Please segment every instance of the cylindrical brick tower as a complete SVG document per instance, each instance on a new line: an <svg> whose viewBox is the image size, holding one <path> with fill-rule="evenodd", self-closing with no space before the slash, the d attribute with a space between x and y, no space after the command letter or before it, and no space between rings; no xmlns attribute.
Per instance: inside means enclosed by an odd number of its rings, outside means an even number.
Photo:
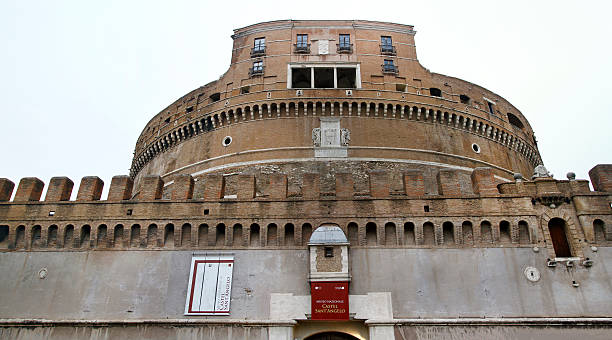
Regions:
<svg viewBox="0 0 612 340"><path fill-rule="evenodd" d="M419 63L416 52L413 26L371 21L306 21L285 20L257 24L234 30L231 66L219 79L188 93L164 109L149 121L137 141L131 172L137 193L145 175L161 175L169 190L177 175L190 174L196 178L216 171L226 175L226 193L232 194L236 186L235 173L286 173L297 187L304 173L320 173L323 192L337 173L352 172L357 192L366 186L366 173L373 170L389 170L396 173L413 169L424 171L426 194L437 194L434 176L442 169L458 170L460 182L469 187L470 172L477 167L492 167L499 182L509 179L517 172L528 176L541 161L531 126L521 112L499 95L479 86L460 79L430 72ZM299 193L299 187L288 189Z"/></svg>

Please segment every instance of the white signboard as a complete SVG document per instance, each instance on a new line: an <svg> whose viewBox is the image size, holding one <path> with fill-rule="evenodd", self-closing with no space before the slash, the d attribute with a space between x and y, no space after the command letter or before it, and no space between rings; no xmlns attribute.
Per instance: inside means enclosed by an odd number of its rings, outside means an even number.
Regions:
<svg viewBox="0 0 612 340"><path fill-rule="evenodd" d="M229 315L230 311L231 289L234 260L233 255L216 254L218 255L205 255L193 256L191 264L186 303L185 310L185 315Z"/></svg>

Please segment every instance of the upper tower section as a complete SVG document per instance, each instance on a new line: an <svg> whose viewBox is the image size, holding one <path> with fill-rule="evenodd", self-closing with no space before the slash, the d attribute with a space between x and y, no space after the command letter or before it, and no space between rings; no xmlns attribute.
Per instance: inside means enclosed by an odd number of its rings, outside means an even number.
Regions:
<svg viewBox="0 0 612 340"><path fill-rule="evenodd" d="M530 125L522 114L502 97L477 85L455 78L430 72L419 63L416 51L413 26L362 20L282 20L256 24L234 30L232 57L229 69L217 80L190 92L157 114L146 126L137 142L130 173L138 189L143 175L162 175L168 184L179 174L201 175L212 172L257 172L274 163L274 171L320 172L323 159L328 166L325 171L340 171L339 164L351 164L350 171L359 172L392 165L398 170L416 168L432 170L450 168L468 171L480 166L493 167L499 180L510 179L517 171L527 176L541 160Z"/></svg>

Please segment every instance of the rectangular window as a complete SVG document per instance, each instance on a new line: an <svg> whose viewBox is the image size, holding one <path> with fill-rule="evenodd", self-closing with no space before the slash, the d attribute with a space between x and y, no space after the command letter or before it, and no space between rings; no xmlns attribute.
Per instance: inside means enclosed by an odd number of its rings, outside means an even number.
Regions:
<svg viewBox="0 0 612 340"><path fill-rule="evenodd" d="M339 42L341 47L348 47L350 44L350 35L348 34L340 34L339 37Z"/></svg>
<svg viewBox="0 0 612 340"><path fill-rule="evenodd" d="M297 40L296 47L299 48L307 48L308 46L308 35L306 34L298 34L297 36Z"/></svg>
<svg viewBox="0 0 612 340"><path fill-rule="evenodd" d="M254 50L257 51L261 51L265 50L265 38L256 38L254 41Z"/></svg>
<svg viewBox="0 0 612 340"><path fill-rule="evenodd" d="M263 62L261 61L255 61L253 64L253 72L262 72L263 70Z"/></svg>
<svg viewBox="0 0 612 340"><path fill-rule="evenodd" d="M311 88L311 68L292 68L291 71L292 78L291 79L291 88Z"/></svg>
<svg viewBox="0 0 612 340"><path fill-rule="evenodd" d="M347 68L341 67L343 68L337 68L337 87L340 88L355 88L356 80L356 69L354 68Z"/></svg>
<svg viewBox="0 0 612 340"><path fill-rule="evenodd" d="M334 68L319 68L319 67L314 69L315 77L315 88L334 88Z"/></svg>
<svg viewBox="0 0 612 340"><path fill-rule="evenodd" d="M381 36L381 46L380 44L381 52L382 54L395 55L395 49L392 44L392 38L389 36Z"/></svg>
<svg viewBox="0 0 612 340"><path fill-rule="evenodd" d="M387 59L384 60L383 69L383 73L396 73L397 71L397 70L394 64L393 60Z"/></svg>

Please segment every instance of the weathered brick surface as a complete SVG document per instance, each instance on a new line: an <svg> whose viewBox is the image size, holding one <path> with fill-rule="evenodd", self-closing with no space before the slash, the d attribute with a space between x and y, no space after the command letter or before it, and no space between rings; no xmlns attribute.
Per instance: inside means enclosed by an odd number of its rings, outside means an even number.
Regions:
<svg viewBox="0 0 612 340"><path fill-rule="evenodd" d="M387 172L381 171L370 172L370 195L373 197L381 198L389 196L389 176Z"/></svg>
<svg viewBox="0 0 612 340"><path fill-rule="evenodd" d="M14 199L14 202L35 201L39 201L44 187L44 183L40 179L33 177L27 177L20 180Z"/></svg>
<svg viewBox="0 0 612 340"><path fill-rule="evenodd" d="M143 183L139 198L139 199L144 201L147 200L156 200L161 199L163 187L164 183L160 176L147 176L143 179Z"/></svg>
<svg viewBox="0 0 612 340"><path fill-rule="evenodd" d="M473 170L471 177L473 188L474 194L487 195L494 195L499 194L494 176L493 169L489 168L480 167Z"/></svg>
<svg viewBox="0 0 612 340"><path fill-rule="evenodd" d="M256 177L253 175L245 174L241 174L238 179L237 198L242 200L251 199L255 198L256 192Z"/></svg>
<svg viewBox="0 0 612 340"><path fill-rule="evenodd" d="M0 202L5 202L10 200L15 184L11 181L8 179L4 178L0 178Z"/></svg>
<svg viewBox="0 0 612 340"><path fill-rule="evenodd" d="M283 174L270 174L270 182L268 188L268 194L270 198L277 199L285 199L287 196L287 187L288 189L287 175Z"/></svg>
<svg viewBox="0 0 612 340"><path fill-rule="evenodd" d="M438 184L438 192L440 195L451 196L459 196L461 193L461 188L457 176L457 172L453 170L440 170L437 175L436 179Z"/></svg>
<svg viewBox="0 0 612 340"><path fill-rule="evenodd" d="M116 201L127 200L131 198L133 186L133 180L128 176L114 176L111 181L111 184L109 189L108 198L109 201Z"/></svg>
<svg viewBox="0 0 612 340"><path fill-rule="evenodd" d="M211 200L223 198L225 193L225 179L223 175L217 174L213 174L204 176L204 193L203 198L207 200Z"/></svg>
<svg viewBox="0 0 612 340"><path fill-rule="evenodd" d="M335 185L336 193L336 197L341 198L352 198L354 195L354 184L353 179L351 173L335 173L336 187Z"/></svg>
<svg viewBox="0 0 612 340"><path fill-rule="evenodd" d="M318 199L320 195L320 188L319 175L312 173L306 173L303 175L302 192L302 197L308 199Z"/></svg>
<svg viewBox="0 0 612 340"><path fill-rule="evenodd" d="M175 176L172 194L172 200L184 200L191 199L193 195L194 185L194 180L192 176L188 174L180 175L176 177Z"/></svg>
<svg viewBox="0 0 612 340"><path fill-rule="evenodd" d="M103 188L104 183L99 177L93 176L87 176L82 178L77 195L77 201L89 201L100 200Z"/></svg>
<svg viewBox="0 0 612 340"><path fill-rule="evenodd" d="M600 164L592 168L589 172L589 176L591 180L594 190L598 191L607 192L612 192L612 164Z"/></svg>
<svg viewBox="0 0 612 340"><path fill-rule="evenodd" d="M408 171L404 173L403 180L404 190L405 194L409 197L417 197L425 195L425 188L423 176L423 171L413 170L412 171Z"/></svg>
<svg viewBox="0 0 612 340"><path fill-rule="evenodd" d="M71 195L74 184L72 180L67 177L54 177L50 180L45 199L45 201L65 201L69 200Z"/></svg>

